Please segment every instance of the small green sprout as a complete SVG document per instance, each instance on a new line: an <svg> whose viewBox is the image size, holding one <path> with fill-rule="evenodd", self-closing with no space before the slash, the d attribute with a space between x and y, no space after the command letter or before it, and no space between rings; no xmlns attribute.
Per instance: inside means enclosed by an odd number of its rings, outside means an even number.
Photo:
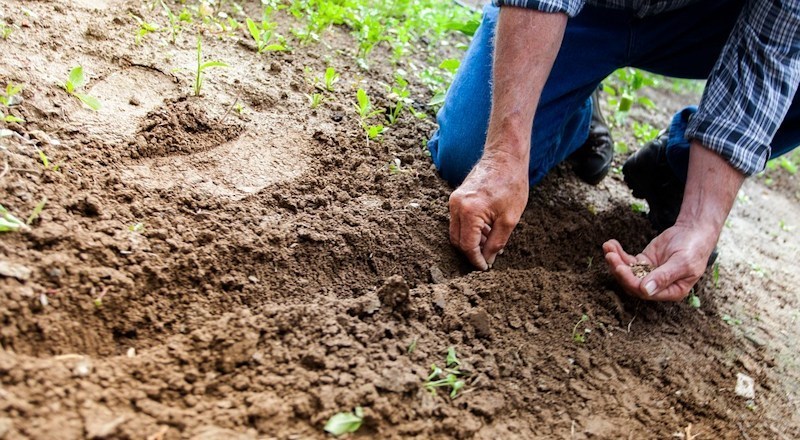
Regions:
<svg viewBox="0 0 800 440"><path fill-rule="evenodd" d="M311 94L306 94L309 100L311 109L315 109L321 105L324 101L324 96L320 93L313 93Z"/></svg>
<svg viewBox="0 0 800 440"><path fill-rule="evenodd" d="M629 148L625 142L620 140L616 140L618 141L614 141L614 152L618 154L626 154L629 152Z"/></svg>
<svg viewBox="0 0 800 440"><path fill-rule="evenodd" d="M58 171L60 167L51 163L47 155L42 150L38 150L38 154L41 161L44 169L48 171L52 171L56 172Z"/></svg>
<svg viewBox="0 0 800 440"><path fill-rule="evenodd" d="M3 40L8 39L9 35L10 36L14 29L12 26L7 25L4 23L0 23L0 38L5 39Z"/></svg>
<svg viewBox="0 0 800 440"><path fill-rule="evenodd" d="M141 233L144 231L145 227L143 223L142 222L138 222L129 226L128 227L129 231L135 233Z"/></svg>
<svg viewBox="0 0 800 440"><path fill-rule="evenodd" d="M647 211L647 205L641 202L632 202L631 204L631 208L633 212L640 213L646 213Z"/></svg>
<svg viewBox="0 0 800 440"><path fill-rule="evenodd" d="M333 67L328 67L325 72L324 79L325 89L330 92L334 92L334 85L340 80L340 76Z"/></svg>
<svg viewBox="0 0 800 440"><path fill-rule="evenodd" d="M19 94L22 90L22 85L16 85L12 83L7 83L5 92L0 92L0 103L4 106L9 107L15 104L15 96Z"/></svg>
<svg viewBox="0 0 800 440"><path fill-rule="evenodd" d="M798 166L793 162L783 155L780 159L780 166L786 171L792 175L793 175L797 174L798 170Z"/></svg>
<svg viewBox="0 0 800 440"><path fill-rule="evenodd" d="M440 63L439 68L447 71L451 73L451 74L455 74L460 65L460 61L457 59L446 59Z"/></svg>
<svg viewBox="0 0 800 440"><path fill-rule="evenodd" d="M169 24L170 38L170 43L175 44L177 37L181 32L182 29L181 24L183 13L179 15L174 14L172 11L163 0L160 0L161 5L165 12L167 16Z"/></svg>
<svg viewBox="0 0 800 440"><path fill-rule="evenodd" d="M383 133L385 129L383 125L380 124L374 125L367 123L367 119L379 114L383 113L383 109L374 110L370 99L366 92L360 88L357 91L357 102L355 106L356 111L360 117L361 125L367 136L368 141L372 139L375 139Z"/></svg>
<svg viewBox="0 0 800 440"><path fill-rule="evenodd" d="M224 62L215 60L203 62L202 51L202 44L201 39L198 35L197 44L197 63L195 80L194 85L194 96L200 96L203 82L203 74L205 70L213 68L225 68L229 66Z"/></svg>
<svg viewBox="0 0 800 440"><path fill-rule="evenodd" d="M696 309L701 307L701 302L699 297L695 294L694 290L693 288L690 292L689 296L687 298L687 302L689 306Z"/></svg>
<svg viewBox="0 0 800 440"><path fill-rule="evenodd" d="M135 44L139 45L142 41L145 36L153 32L157 32L159 28L157 24L145 22L143 19L135 15L131 14L139 26L135 38Z"/></svg>
<svg viewBox="0 0 800 440"><path fill-rule="evenodd" d="M461 364L458 358L457 357L455 347L451 346L448 349L447 353L446 362L447 367L451 367L458 366Z"/></svg>
<svg viewBox="0 0 800 440"><path fill-rule="evenodd" d="M355 108L360 117L362 121L372 117L379 114L383 112L383 109L373 110L370 98L367 94L363 89L359 88L357 91L357 102Z"/></svg>
<svg viewBox="0 0 800 440"><path fill-rule="evenodd" d="M29 226L21 220L12 214L4 207L0 204L0 232L15 232L21 230L30 230Z"/></svg>
<svg viewBox="0 0 800 440"><path fill-rule="evenodd" d="M407 354L411 354L416 350L418 339L415 337L411 342L408 347L407 350Z"/></svg>
<svg viewBox="0 0 800 440"><path fill-rule="evenodd" d="M431 373L427 378L424 384L425 388L435 396L437 388L450 387L450 394L451 400L457 397L459 391L465 387L466 383L461 377L464 373L458 369L460 362L457 357L455 348L451 346L448 348L446 360L447 368L443 369L434 364L431 365Z"/></svg>
<svg viewBox="0 0 800 440"><path fill-rule="evenodd" d="M722 320L727 324L732 326L741 325L742 323L741 319L736 318L726 314L722 316Z"/></svg>
<svg viewBox="0 0 800 440"><path fill-rule="evenodd" d="M333 415L327 422L324 427L325 431L335 436L339 436L343 434L356 432L362 425L364 415L362 407L356 407L353 412L343 412Z"/></svg>
<svg viewBox="0 0 800 440"><path fill-rule="evenodd" d="M47 201L47 197L43 197L41 201L35 206L33 211L27 219L26 224L31 225L39 217L45 206Z"/></svg>
<svg viewBox="0 0 800 440"><path fill-rule="evenodd" d="M101 105L98 99L87 94L79 93L78 90L84 87L86 83L86 80L82 66L78 66L73 68L70 72L67 80L63 87L70 95L74 96L92 110L97 111L100 109Z"/></svg>
<svg viewBox="0 0 800 440"><path fill-rule="evenodd" d="M579 320L575 325L572 332L573 341L577 343L585 343L586 339L585 335L591 332L591 330L587 328L580 332L578 331L578 327L582 324L588 321L589 319L588 315L583 314Z"/></svg>
<svg viewBox="0 0 800 440"><path fill-rule="evenodd" d="M275 23L264 21L261 22L260 26L248 17L246 21L247 28L250 34L257 46L258 53L262 53L266 51L285 51L286 47L282 36L275 34L278 43L269 43L273 36L273 32L277 24Z"/></svg>
<svg viewBox="0 0 800 440"><path fill-rule="evenodd" d="M719 262L715 262L712 269L712 279L715 290L719 288Z"/></svg>

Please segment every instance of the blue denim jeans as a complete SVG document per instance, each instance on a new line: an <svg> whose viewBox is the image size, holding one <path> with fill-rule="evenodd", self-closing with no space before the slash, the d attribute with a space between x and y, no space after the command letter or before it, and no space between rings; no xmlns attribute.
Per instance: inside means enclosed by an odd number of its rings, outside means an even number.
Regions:
<svg viewBox="0 0 800 440"><path fill-rule="evenodd" d="M708 76L741 10L743 0L708 0L678 10L640 19L629 11L605 9L586 6L580 14L568 21L562 45L542 93L533 124L529 176L531 185L538 183L549 171L581 146L587 139L592 110L591 95L601 81L618 68L630 66L673 77L704 79ZM493 43L499 8L489 5L484 8L483 20L472 41L437 116L438 127L428 144L433 160L442 177L455 186L460 184L481 156L485 142L491 105L491 87ZM695 108L687 108L675 114L667 154L669 163L678 176L687 176L689 142L682 136L686 120ZM772 143L772 158L784 154L800 144L800 93L798 93Z"/></svg>

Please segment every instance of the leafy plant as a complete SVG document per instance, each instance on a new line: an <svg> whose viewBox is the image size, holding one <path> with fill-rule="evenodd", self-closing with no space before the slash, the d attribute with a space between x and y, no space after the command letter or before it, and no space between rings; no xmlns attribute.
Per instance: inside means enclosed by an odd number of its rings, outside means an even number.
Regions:
<svg viewBox="0 0 800 440"><path fill-rule="evenodd" d="M334 85L340 80L340 76L333 67L328 67L325 72L324 79L325 89L330 92L334 92Z"/></svg>
<svg viewBox="0 0 800 440"><path fill-rule="evenodd" d="M586 339L586 334L590 333L590 329L586 328L582 331L578 331L579 326L584 323L588 321L589 319L588 315L583 314L579 320L573 328L572 335L573 341L577 343L585 343Z"/></svg>
<svg viewBox="0 0 800 440"><path fill-rule="evenodd" d="M48 157L44 151L40 150L38 150L38 154L41 161L44 169L48 171L58 171L60 167L51 163Z"/></svg>
<svg viewBox="0 0 800 440"><path fill-rule="evenodd" d="M646 213L648 209L646 204L642 202L632 202L631 204L631 208L633 212L640 213Z"/></svg>
<svg viewBox="0 0 800 440"><path fill-rule="evenodd" d="M367 122L368 119L377 115L383 113L384 109L374 109L370 99L366 92L360 88L357 91L357 101L355 105L355 108L360 118L361 125L367 136L367 140L375 139L384 132L384 126L380 124L372 125Z"/></svg>
<svg viewBox="0 0 800 440"><path fill-rule="evenodd" d="M438 388L450 388L450 394L451 399L456 398L460 390L467 384L461 377L464 373L458 369L461 364L457 357L455 349L453 346L448 348L446 360L446 368L442 369L433 364L431 366L431 373L427 378L424 384L425 388L430 392L435 395Z"/></svg>
<svg viewBox="0 0 800 440"><path fill-rule="evenodd" d="M733 326L742 324L742 320L731 316L726 314L722 316L722 320L727 324Z"/></svg>
<svg viewBox="0 0 800 440"><path fill-rule="evenodd" d="M713 266L712 273L712 279L715 290L719 288L719 279L720 275L719 270L719 262L715 262Z"/></svg>
<svg viewBox="0 0 800 440"><path fill-rule="evenodd" d="M695 294L694 290L693 288L687 298L687 303L690 307L695 308L700 308L701 306L701 302L699 297Z"/></svg>
<svg viewBox="0 0 800 440"><path fill-rule="evenodd" d="M202 51L202 44L201 39L198 35L197 44L197 63L195 80L194 85L194 96L199 96L202 89L204 71L213 68L225 68L229 66L225 63L217 60L207 61L203 62Z"/></svg>
<svg viewBox="0 0 800 440"><path fill-rule="evenodd" d="M17 231L21 229L26 230L30 229L27 224L12 214L4 207L0 204L0 232L13 232Z"/></svg>
<svg viewBox="0 0 800 440"><path fill-rule="evenodd" d="M26 224L31 225L39 216L43 210L45 206L47 201L47 197L43 197L41 201L35 206L33 211L27 219Z"/></svg>
<svg viewBox="0 0 800 440"><path fill-rule="evenodd" d="M98 99L90 95L79 92L86 84L86 80L82 66L77 66L70 70L68 78L63 87L71 95L79 99L84 104L92 110L97 111L100 109L101 105Z"/></svg>
<svg viewBox="0 0 800 440"><path fill-rule="evenodd" d="M310 94L306 94L310 102L310 105L311 109L315 109L321 105L324 100L324 96L320 93L314 93Z"/></svg>
<svg viewBox="0 0 800 440"><path fill-rule="evenodd" d="M5 92L0 92L0 104L6 107L10 107L15 104L16 101L15 96L19 94L22 89L22 85L15 85L12 83L7 83ZM4 114L0 112L3 121L9 123L19 123L26 122L22 118L9 114Z"/></svg>
<svg viewBox="0 0 800 440"><path fill-rule="evenodd" d="M641 123L634 121L632 124L633 133L634 137L640 144L644 144L653 140L657 138L661 131L647 123Z"/></svg>
<svg viewBox="0 0 800 440"><path fill-rule="evenodd" d="M140 45L144 37L150 33L158 31L159 27L153 23L149 23L145 21L141 18L135 15L131 14L131 15L139 26L136 33L135 38L135 44Z"/></svg>
<svg viewBox="0 0 800 440"><path fill-rule="evenodd" d="M14 29L12 26L7 25L4 23L0 23L0 38L4 39L8 39L9 35L10 36Z"/></svg>
<svg viewBox="0 0 800 440"><path fill-rule="evenodd" d="M285 51L286 47L282 37L276 34L275 33L278 43L269 43L273 36L273 32L276 26L276 23L262 21L260 25L256 24L253 20L248 17L246 20L246 25L249 32L256 44L258 53L262 53L266 51Z"/></svg>
<svg viewBox="0 0 800 440"><path fill-rule="evenodd" d="M362 425L364 415L362 407L356 407L353 412L341 412L334 415L328 420L324 427L325 431L335 436L339 436L343 434L356 432Z"/></svg>
<svg viewBox="0 0 800 440"><path fill-rule="evenodd" d="M169 24L170 40L172 44L175 44L177 38L180 34L182 30L181 22L191 20L191 16L188 12L184 10L180 15L175 14L168 6L163 0L160 0L161 5L165 12L167 16Z"/></svg>

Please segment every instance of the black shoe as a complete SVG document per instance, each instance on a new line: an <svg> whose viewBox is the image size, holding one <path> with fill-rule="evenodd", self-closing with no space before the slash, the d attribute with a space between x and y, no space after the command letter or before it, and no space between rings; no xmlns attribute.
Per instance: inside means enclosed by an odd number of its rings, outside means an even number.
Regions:
<svg viewBox="0 0 800 440"><path fill-rule="evenodd" d="M682 204L685 183L674 174L666 159L666 150L668 139L668 133L664 132L654 140L646 144L638 151L627 159L622 169L625 183L632 191L634 197L646 199L649 206L648 219L659 234L675 224ZM707 263L708 268L716 261L718 253L716 247L712 252Z"/></svg>
<svg viewBox="0 0 800 440"><path fill-rule="evenodd" d="M585 182L591 185L596 185L607 175L613 158L614 148L610 131L602 115L599 104L599 90L593 94L593 105L592 118L588 138L584 144L570 156L575 174Z"/></svg>

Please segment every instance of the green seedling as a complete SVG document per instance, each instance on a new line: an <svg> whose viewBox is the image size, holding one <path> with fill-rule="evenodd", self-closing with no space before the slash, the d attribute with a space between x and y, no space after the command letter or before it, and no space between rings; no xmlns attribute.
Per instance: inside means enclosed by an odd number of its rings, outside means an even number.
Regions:
<svg viewBox="0 0 800 440"><path fill-rule="evenodd" d="M780 159L780 166L786 171L792 175L793 175L797 174L798 170L798 166L793 162L784 156L783 155Z"/></svg>
<svg viewBox="0 0 800 440"><path fill-rule="evenodd" d="M133 233L141 233L144 231L145 227L143 223L142 222L138 222L129 226L128 227L129 231Z"/></svg>
<svg viewBox="0 0 800 440"><path fill-rule="evenodd" d="M340 80L340 74L336 73L335 68L331 67L327 67L324 76L325 91L326 89L329 93L334 91L334 85Z"/></svg>
<svg viewBox="0 0 800 440"><path fill-rule="evenodd" d="M324 101L324 96L320 93L313 93L311 94L306 94L309 100L311 109L315 109L321 105Z"/></svg>
<svg viewBox="0 0 800 440"><path fill-rule="evenodd" d="M713 266L712 273L712 279L715 290L719 288L719 262L715 262Z"/></svg>
<svg viewBox="0 0 800 440"><path fill-rule="evenodd" d="M248 17L246 20L246 25L249 32L256 44L258 53L262 53L268 51L285 51L286 48L284 40L280 35L274 34L279 43L269 43L273 36L273 32L277 24L272 22L262 21L260 25L256 24L253 20Z"/></svg>
<svg viewBox="0 0 800 440"><path fill-rule="evenodd" d="M687 304L691 307L697 309L701 307L701 302L699 297L695 294L694 289L692 289L689 294L687 298Z"/></svg>
<svg viewBox="0 0 800 440"><path fill-rule="evenodd" d="M457 356L455 348L455 347L451 346L448 349L447 353L446 362L447 367L461 366L459 365L461 364Z"/></svg>
<svg viewBox="0 0 800 440"><path fill-rule="evenodd" d="M169 22L170 42L173 44L175 44L177 38L180 34L182 30L181 22L182 22L183 13L176 15L167 5L163 0L160 0L160 3L166 14Z"/></svg>
<svg viewBox="0 0 800 440"><path fill-rule="evenodd" d="M780 221L779 219L779 227L782 231L789 232L793 229L792 227L787 225L785 221L781 219Z"/></svg>
<svg viewBox="0 0 800 440"><path fill-rule="evenodd" d="M615 153L620 154L626 154L629 152L629 148L625 142L623 141L614 141L614 149Z"/></svg>
<svg viewBox="0 0 800 440"><path fill-rule="evenodd" d="M76 66L70 72L68 78L63 87L71 95L79 99L84 104L92 110L97 111L100 109L101 105L98 99L90 95L78 92L78 90L83 88L86 84L86 80L82 66Z"/></svg>
<svg viewBox="0 0 800 440"><path fill-rule="evenodd" d="M451 74L455 74L460 65L460 61L457 59L446 59L440 63L439 68L447 71L451 73Z"/></svg>
<svg viewBox="0 0 800 440"><path fill-rule="evenodd" d="M411 354L416 350L418 339L415 337L411 342L408 347L407 350L407 354Z"/></svg>
<svg viewBox="0 0 800 440"><path fill-rule="evenodd" d="M641 123L634 121L632 124L633 133L634 137L640 144L644 144L649 142L657 138L661 131L647 123Z"/></svg>
<svg viewBox="0 0 800 440"><path fill-rule="evenodd" d="M45 206L47 201L47 197L43 197L41 201L34 207L34 209L27 219L26 224L31 225L39 217Z"/></svg>
<svg viewBox="0 0 800 440"><path fill-rule="evenodd" d="M203 62L202 51L202 44L201 39L198 35L197 44L197 63L195 80L194 85L194 96L200 96L202 88L204 71L213 68L225 68L229 66L225 63L217 60L207 61Z"/></svg>
<svg viewBox="0 0 800 440"><path fill-rule="evenodd" d="M359 88L357 91L357 103L355 104L355 108L360 118L361 125L367 136L368 141L372 139L375 139L384 132L384 126L380 124L372 125L367 123L368 119L377 115L383 113L383 109L374 110L368 94L363 89Z"/></svg>
<svg viewBox="0 0 800 440"><path fill-rule="evenodd" d="M22 85L16 85L12 83L8 83L5 92L0 92L0 104L8 108L18 102L15 98L22 90Z"/></svg>
<svg viewBox="0 0 800 440"><path fill-rule="evenodd" d="M38 150L38 154L41 161L44 169L48 171L52 171L56 172L59 170L60 166L52 164L49 159L47 155L42 150Z"/></svg>
<svg viewBox="0 0 800 440"><path fill-rule="evenodd" d="M4 207L0 204L0 232L15 232L21 230L30 230L29 226L21 220L12 214Z"/></svg>
<svg viewBox="0 0 800 440"><path fill-rule="evenodd" d="M324 427L325 431L335 436L339 436L348 433L354 433L362 426L364 416L362 407L356 407L353 412L343 412L333 415L327 422Z"/></svg>
<svg viewBox="0 0 800 440"><path fill-rule="evenodd" d="M424 384L425 388L435 396L437 388L450 388L450 396L452 400L457 397L458 393L466 384L464 380L460 378L464 373L458 369L461 363L458 359L455 348L451 346L448 348L446 360L447 368L442 369L435 364L431 364L431 373L427 378Z"/></svg>
<svg viewBox="0 0 800 440"><path fill-rule="evenodd" d="M737 325L741 325L742 323L741 319L736 318L726 314L722 316L722 320L727 324L733 326Z"/></svg>
<svg viewBox="0 0 800 440"><path fill-rule="evenodd" d="M578 321L573 328L572 335L573 341L577 343L585 343L586 339L586 335L592 331L585 327L583 331L578 331L578 327L582 324L588 321L589 319L588 315L582 314L581 318Z"/></svg>
<svg viewBox="0 0 800 440"><path fill-rule="evenodd" d="M12 26L7 25L4 23L0 23L0 36L2 39L6 39L10 36L14 29Z"/></svg>
<svg viewBox="0 0 800 440"><path fill-rule="evenodd" d="M633 212L640 213L646 213L647 211L647 206L645 203L639 202L632 202L631 204L631 208Z"/></svg>
<svg viewBox="0 0 800 440"><path fill-rule="evenodd" d="M157 32L159 28L156 24L152 23L148 23L141 18L135 15L131 14L131 15L139 26L136 33L135 38L135 44L139 45L142 41L145 36L153 32Z"/></svg>

